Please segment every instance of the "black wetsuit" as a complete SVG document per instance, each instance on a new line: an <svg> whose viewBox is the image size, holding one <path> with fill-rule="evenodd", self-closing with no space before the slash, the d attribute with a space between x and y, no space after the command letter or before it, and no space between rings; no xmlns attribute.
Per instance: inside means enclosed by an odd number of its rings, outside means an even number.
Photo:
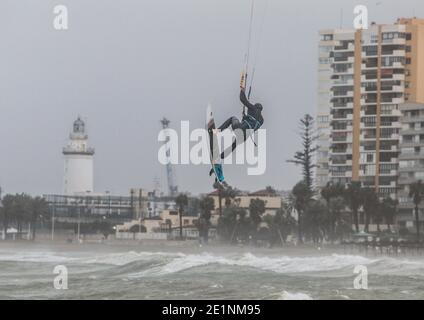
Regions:
<svg viewBox="0 0 424 320"><path fill-rule="evenodd" d="M240 122L237 117L232 117L225 121L219 128L220 132L224 130L231 126L233 131L238 129L242 130L244 137L243 142L245 142L247 138L247 130L252 130L256 131L263 125L264 121L262 116L262 112L263 108L261 104L253 104L249 102L247 98L244 90L241 90L240 95L240 100L244 106L248 109L247 114L243 115L242 121ZM231 152L233 152L241 142L236 141L232 144ZM225 150L221 155L221 159L225 159L225 157L229 155Z"/></svg>

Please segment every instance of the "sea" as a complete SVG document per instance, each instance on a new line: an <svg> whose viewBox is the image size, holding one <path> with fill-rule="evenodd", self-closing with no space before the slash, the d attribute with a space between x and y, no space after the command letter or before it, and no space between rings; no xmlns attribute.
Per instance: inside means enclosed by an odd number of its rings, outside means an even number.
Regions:
<svg viewBox="0 0 424 320"><path fill-rule="evenodd" d="M419 300L424 299L424 257L399 255L395 257L375 254L361 255L354 252L346 252L340 248L286 248L264 249L243 247L209 246L200 246L194 242L178 244L146 244L140 243L128 245L104 244L60 244L0 242L0 299L124 299L139 300L143 299L184 300L200 299L209 300L244 299L265 300L347 300L406 299Z"/></svg>

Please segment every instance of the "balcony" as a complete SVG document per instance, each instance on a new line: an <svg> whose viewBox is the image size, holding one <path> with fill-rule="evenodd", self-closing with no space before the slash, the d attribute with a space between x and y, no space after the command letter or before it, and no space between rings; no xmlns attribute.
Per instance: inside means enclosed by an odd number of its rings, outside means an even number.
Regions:
<svg viewBox="0 0 424 320"><path fill-rule="evenodd" d="M390 111L385 113L385 112L380 113L383 115L398 117L400 117L398 118L402 117L402 113L401 111L397 109L394 109Z"/></svg>
<svg viewBox="0 0 424 320"><path fill-rule="evenodd" d="M376 51L362 51L361 57L364 59L365 58L371 58L378 57L378 52Z"/></svg>
<svg viewBox="0 0 424 320"><path fill-rule="evenodd" d="M393 86L392 89L393 92L401 92L401 93L405 92L405 87L403 86Z"/></svg>
<svg viewBox="0 0 424 320"><path fill-rule="evenodd" d="M361 134L361 140L371 140L371 141L376 139L376 135L369 134L363 135L365 134Z"/></svg>
<svg viewBox="0 0 424 320"><path fill-rule="evenodd" d="M405 75L403 74L393 74L392 80L393 78L393 80L397 80L404 81L405 79Z"/></svg>
<svg viewBox="0 0 424 320"><path fill-rule="evenodd" d="M360 116L364 122L368 121L369 122L375 122L376 116L376 110L366 110L368 111L361 110L360 115ZM370 120L373 119L375 120Z"/></svg>
<svg viewBox="0 0 424 320"><path fill-rule="evenodd" d="M354 84L354 83L353 79L345 80L334 79L333 82L333 86L337 87L338 86L353 86Z"/></svg>
<svg viewBox="0 0 424 320"><path fill-rule="evenodd" d="M353 97L353 91L345 90L347 91L335 91L333 95L335 96L333 97Z"/></svg>
<svg viewBox="0 0 424 320"><path fill-rule="evenodd" d="M332 129L333 132L351 132L353 130L352 126L349 126L345 123L342 125L333 126Z"/></svg>
<svg viewBox="0 0 424 320"><path fill-rule="evenodd" d="M422 152L401 152L399 156L399 160L415 160L424 159L424 151L420 151Z"/></svg>
<svg viewBox="0 0 424 320"><path fill-rule="evenodd" d="M393 39L384 39L382 40L382 44L383 46L388 45L393 45L391 44L400 45L405 45L406 43L406 39L404 38L395 38Z"/></svg>
<svg viewBox="0 0 424 320"><path fill-rule="evenodd" d="M380 139L383 140L398 140L400 139L400 135L398 134L397 134L393 133L395 134L385 135L381 135Z"/></svg>
<svg viewBox="0 0 424 320"><path fill-rule="evenodd" d="M424 145L424 140L421 140L417 141L402 141L401 146L403 148L408 148L423 147Z"/></svg>
<svg viewBox="0 0 424 320"><path fill-rule="evenodd" d="M336 46L334 48L335 51L354 51L355 48L353 43L351 42L347 43L343 43L342 45Z"/></svg>
<svg viewBox="0 0 424 320"><path fill-rule="evenodd" d="M337 70L335 69L333 73L336 75L352 75L354 74L354 70L353 67L349 67L351 68L346 68Z"/></svg>
<svg viewBox="0 0 424 320"><path fill-rule="evenodd" d="M399 152L400 150L398 146L397 145L393 145L389 147L380 147L380 152L389 152L387 153Z"/></svg>
<svg viewBox="0 0 424 320"><path fill-rule="evenodd" d="M347 144L345 143L351 144L352 142L352 136L348 136L344 137L334 137L330 139L330 144L334 144L332 145L339 144Z"/></svg>
<svg viewBox="0 0 424 320"><path fill-rule="evenodd" d="M406 116L402 118L402 123L415 123L424 122L424 115L420 115L418 116Z"/></svg>
<svg viewBox="0 0 424 320"><path fill-rule="evenodd" d="M378 65L374 63L369 63L371 64L361 64L361 69L364 70L368 70L377 69Z"/></svg>
<svg viewBox="0 0 424 320"><path fill-rule="evenodd" d="M415 166L399 167L399 171L400 173L413 172L423 172L424 170L424 165L417 165Z"/></svg>
<svg viewBox="0 0 424 320"><path fill-rule="evenodd" d="M361 122L360 129L374 129L376 128L376 124L375 122L371 122L367 123Z"/></svg>
<svg viewBox="0 0 424 320"><path fill-rule="evenodd" d="M401 123L396 121L381 121L380 126L383 127L397 128L401 128Z"/></svg>
<svg viewBox="0 0 424 320"><path fill-rule="evenodd" d="M400 104L404 103L404 98L394 97L385 97L383 96L381 100L383 100L380 102L385 103L396 104Z"/></svg>
<svg viewBox="0 0 424 320"><path fill-rule="evenodd" d="M377 75L375 74L366 74L361 76L361 80L362 82L371 81L376 81L377 79Z"/></svg>
<svg viewBox="0 0 424 320"><path fill-rule="evenodd" d="M349 178L352 177L352 172L350 171L343 172L343 171L341 172L330 172L330 177L335 178L345 177Z"/></svg>
<svg viewBox="0 0 424 320"><path fill-rule="evenodd" d="M403 63L399 62L394 62L392 63L387 65L383 65L382 64L381 69L400 69L405 67L405 65Z"/></svg>
<svg viewBox="0 0 424 320"><path fill-rule="evenodd" d="M334 63L354 63L354 57L352 56L344 56L342 57L334 57L333 59Z"/></svg>
<svg viewBox="0 0 424 320"><path fill-rule="evenodd" d="M361 105L374 104L378 103L377 102L377 99L375 98L370 98L366 99L361 99Z"/></svg>
<svg viewBox="0 0 424 320"><path fill-rule="evenodd" d="M352 150L351 148L347 148L345 149L333 149L331 150L331 154L340 155L348 154L352 154Z"/></svg>
<svg viewBox="0 0 424 320"><path fill-rule="evenodd" d="M382 56L389 56L404 57L406 55L406 51L404 50L384 50L384 47L383 49Z"/></svg>

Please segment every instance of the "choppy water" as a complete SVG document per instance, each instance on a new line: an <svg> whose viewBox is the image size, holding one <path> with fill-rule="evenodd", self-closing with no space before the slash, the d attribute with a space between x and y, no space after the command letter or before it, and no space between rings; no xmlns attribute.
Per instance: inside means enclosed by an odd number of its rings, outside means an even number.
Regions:
<svg viewBox="0 0 424 320"><path fill-rule="evenodd" d="M424 258L414 257L367 257L327 253L307 256L293 253L288 254L281 250L265 252L239 252L236 247L218 252L208 248L200 250L174 250L166 252L147 251L136 249L91 247L77 250L44 247L26 248L0 246L0 299L287 299L424 299ZM65 265L69 271L68 290L56 290L53 286L53 268L58 265ZM354 276L353 271L358 264L368 267L368 290L355 290L353 284Z"/></svg>

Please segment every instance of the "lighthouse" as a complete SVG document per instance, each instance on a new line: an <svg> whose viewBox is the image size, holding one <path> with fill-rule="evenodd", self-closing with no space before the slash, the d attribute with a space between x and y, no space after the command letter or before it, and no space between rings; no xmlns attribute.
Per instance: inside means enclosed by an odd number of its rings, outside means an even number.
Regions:
<svg viewBox="0 0 424 320"><path fill-rule="evenodd" d="M69 141L66 147L63 148L64 162L64 194L69 195L93 193L93 169L94 149L88 146L88 135L87 135L84 121L79 116L73 124L73 129L69 137Z"/></svg>

